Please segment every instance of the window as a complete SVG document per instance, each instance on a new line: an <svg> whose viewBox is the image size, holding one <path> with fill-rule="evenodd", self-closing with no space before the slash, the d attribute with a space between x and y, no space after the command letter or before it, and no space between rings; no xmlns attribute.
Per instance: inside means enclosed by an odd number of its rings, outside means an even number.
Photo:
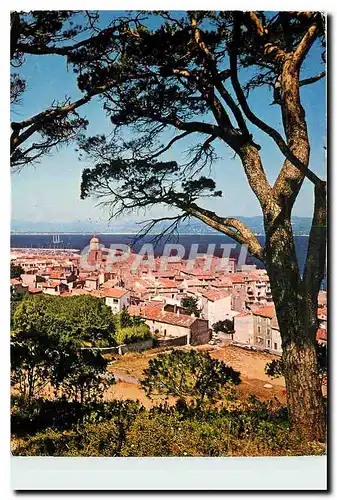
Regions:
<svg viewBox="0 0 337 500"><path fill-rule="evenodd" d="M271 343L270 339L267 339L267 347L270 348L271 344Z"/></svg>
<svg viewBox="0 0 337 500"><path fill-rule="evenodd" d="M258 324L261 324L261 318L262 317L258 316Z"/></svg>
<svg viewBox="0 0 337 500"><path fill-rule="evenodd" d="M270 318L267 318L267 324L268 326L272 323L271 322Z"/></svg>
<svg viewBox="0 0 337 500"><path fill-rule="evenodd" d="M118 299L113 299L113 303L118 304Z"/></svg>
<svg viewBox="0 0 337 500"><path fill-rule="evenodd" d="M274 350L277 350L278 346L277 347L277 343L274 343Z"/></svg>
<svg viewBox="0 0 337 500"><path fill-rule="evenodd" d="M257 328L258 330L259 335L261 332L261 326L258 326Z"/></svg>

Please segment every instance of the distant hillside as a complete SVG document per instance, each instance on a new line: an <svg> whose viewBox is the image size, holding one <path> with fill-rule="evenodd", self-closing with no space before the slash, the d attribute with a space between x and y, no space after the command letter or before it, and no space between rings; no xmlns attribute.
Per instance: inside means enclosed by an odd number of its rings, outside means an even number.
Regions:
<svg viewBox="0 0 337 500"><path fill-rule="evenodd" d="M12 233L86 233L91 234L98 233L128 233L133 234L139 232L141 226L134 221L124 222L107 222L85 221L61 222L36 222L13 220L11 226ZM211 234L217 232L205 224L195 219L191 219L188 223L182 223L179 227L180 234ZM307 217L293 217L293 226L295 235L305 235L309 234L311 222L311 218ZM237 217L243 222L256 234L264 234L263 223L263 219L260 215L253 217ZM156 234L162 232L168 225L168 223L159 223L151 233Z"/></svg>

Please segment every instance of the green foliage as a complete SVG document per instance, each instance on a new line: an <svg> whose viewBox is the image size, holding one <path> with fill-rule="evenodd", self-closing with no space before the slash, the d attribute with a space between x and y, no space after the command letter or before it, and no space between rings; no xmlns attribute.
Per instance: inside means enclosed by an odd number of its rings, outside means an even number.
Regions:
<svg viewBox="0 0 337 500"><path fill-rule="evenodd" d="M161 395L172 396L183 399L186 398L205 400L212 402L223 398L230 388L240 383L240 374L221 361L211 358L209 354L197 352L194 348L190 350L174 350L166 354L162 354L157 357L150 360L148 369L144 370L145 377L141 382L142 387L150 398Z"/></svg>
<svg viewBox="0 0 337 500"><path fill-rule="evenodd" d="M128 401L118 401L97 405L80 405L80 411L79 420L76 425L66 429L65 425L58 427L57 432L53 429L47 429L26 440L13 451L15 455L26 456L34 455L49 456L120 456L122 446L125 441L127 432L137 415L144 412L144 408L137 402L126 400Z"/></svg>
<svg viewBox="0 0 337 500"><path fill-rule="evenodd" d="M186 420L181 420L177 414L173 415L168 415L164 413L151 415L147 414L138 416L133 425L121 450L121 456L135 456L139 457L154 456L162 457L177 456L227 456L227 443L224 438L227 428L226 423L215 426L207 422L201 422Z"/></svg>
<svg viewBox="0 0 337 500"><path fill-rule="evenodd" d="M25 271L24 270L20 265L17 265L12 262L10 264L10 277L11 279L20 277Z"/></svg>
<svg viewBox="0 0 337 500"><path fill-rule="evenodd" d="M121 312L114 315L115 327L114 341L117 345L126 344L146 339L151 337L150 330L148 326L142 318L136 316L132 317L128 312L126 308L123 308Z"/></svg>
<svg viewBox="0 0 337 500"><path fill-rule="evenodd" d="M113 315L110 308L103 303L100 299L94 297L86 296L61 297L57 296L53 297L43 294L36 296L29 296L22 301L20 305L16 310L13 318L14 322L13 328L14 332L25 332L26 334L44 331L48 334L47 327L52 318L56 322L62 322L65 336L66 335L79 345L84 342L88 342L93 346L101 347L115 345L114 336L115 327ZM52 334L52 326L50 332Z"/></svg>
<svg viewBox="0 0 337 500"><path fill-rule="evenodd" d="M133 325L133 322L131 317L126 307L123 307L122 311L120 313L120 317L119 315L120 321L120 327L123 328L128 327Z"/></svg>
<svg viewBox="0 0 337 500"><path fill-rule="evenodd" d="M232 333L234 330L234 320L226 319L225 320L216 322L216 323L212 325L212 329L216 332Z"/></svg>
<svg viewBox="0 0 337 500"><path fill-rule="evenodd" d="M138 411L143 411L143 407L139 403L130 400L122 401L117 400L110 402L91 401L90 403L75 401L69 401L65 398L50 400L40 398L29 401L19 396L12 396L11 423L11 431L15 436L19 436L38 433L52 427L53 429L61 431L70 429L75 426L90 423L97 423L112 419L127 420L134 418Z"/></svg>
<svg viewBox="0 0 337 500"><path fill-rule="evenodd" d="M93 400L102 396L104 388L114 383L114 378L107 370L108 361L103 358L101 354L81 349L82 341L87 339L94 343L109 342L114 331L113 317L110 309L98 300L77 300L85 297L75 297L68 299L60 297L49 297L43 295L36 297L28 297L21 301L13 314L13 329L11 343L11 357L12 383L22 396L31 399L41 393L46 387L51 386L56 390L61 388L64 394L73 399L82 401Z"/></svg>
<svg viewBox="0 0 337 500"><path fill-rule="evenodd" d="M235 401L216 408L194 403L190 404L180 401L175 406L161 405L147 410L136 402L128 401L116 401L111 403L83 405L61 402L40 402L39 412L26 411L25 420L36 420L44 430L32 436L20 437L17 443L13 441L13 454L24 456L133 456L137 457L154 456L201 456L205 457L228 456L299 455L320 455L325 453L325 445L318 443L303 443L290 432L286 409L271 401L262 402L253 397L243 401ZM54 415L54 428L45 428ZM17 420L18 409L13 412Z"/></svg>
<svg viewBox="0 0 337 500"><path fill-rule="evenodd" d="M198 306L198 299L194 297L188 296L189 297L184 297L181 301L181 306L186 310L187 314L192 315L193 313L196 317L200 317L200 312L201 312Z"/></svg>
<svg viewBox="0 0 337 500"><path fill-rule="evenodd" d="M61 379L61 386L62 394L69 400L79 401L81 403L86 402L90 402L102 399L104 390L116 383L113 374L107 371L108 361L98 352L94 352L89 349L82 349L72 353L68 356L68 366ZM71 363L69 363L69 358L71 358Z"/></svg>
<svg viewBox="0 0 337 500"><path fill-rule="evenodd" d="M115 340L118 345L122 344L126 344L134 342L151 338L149 327L145 323L138 325L134 325L119 329L115 334Z"/></svg>

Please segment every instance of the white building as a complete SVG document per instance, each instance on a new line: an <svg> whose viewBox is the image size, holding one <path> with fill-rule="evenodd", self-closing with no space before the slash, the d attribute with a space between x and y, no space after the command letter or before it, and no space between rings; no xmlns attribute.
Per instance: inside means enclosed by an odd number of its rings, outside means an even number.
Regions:
<svg viewBox="0 0 337 500"><path fill-rule="evenodd" d="M139 316L143 318L149 327L152 334L164 341L174 341L173 345L199 345L208 343L211 337L208 320L207 320L184 314L171 312L165 311L161 308L148 306L143 308L135 306L131 306L129 310L130 314Z"/></svg>
<svg viewBox="0 0 337 500"><path fill-rule="evenodd" d="M248 312L242 312L234 317L234 330L233 339L234 341L242 344L253 345L254 343L254 318L252 314Z"/></svg>
<svg viewBox="0 0 337 500"><path fill-rule="evenodd" d="M120 288L112 288L104 291L101 295L105 297L105 302L111 309L113 313L121 312L124 307L128 307L130 304L130 293L128 290Z"/></svg>
<svg viewBox="0 0 337 500"><path fill-rule="evenodd" d="M189 291L188 294L193 295L198 298L198 306L201 310L201 317L208 320L210 327L219 321L222 321L226 319L232 320L237 313L231 309L231 295L229 291L218 289L199 289L195 291Z"/></svg>

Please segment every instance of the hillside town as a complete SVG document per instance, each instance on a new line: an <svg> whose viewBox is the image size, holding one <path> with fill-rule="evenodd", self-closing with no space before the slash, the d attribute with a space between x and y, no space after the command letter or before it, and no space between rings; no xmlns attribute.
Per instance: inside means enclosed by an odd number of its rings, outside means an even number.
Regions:
<svg viewBox="0 0 337 500"><path fill-rule="evenodd" d="M11 252L11 263L23 271L19 276L11 279L11 293L57 295L65 298L77 295L88 295L99 298L116 314L126 308L130 315L142 318L148 326L157 346L171 346L215 344L222 345L231 343L239 347L255 351L262 351L281 356L282 344L268 276L265 270L257 269L256 265L238 265L235 259L228 258L226 265L219 270L219 257L213 257L205 267L205 257L197 255L192 267L187 260L168 262L163 267L159 256L150 261L132 252L122 259L109 259L109 253L100 243L98 237L92 237L85 256L69 251L16 250ZM327 344L327 298L326 291L319 292L317 342ZM191 303L194 307L186 307L186 303Z"/></svg>

